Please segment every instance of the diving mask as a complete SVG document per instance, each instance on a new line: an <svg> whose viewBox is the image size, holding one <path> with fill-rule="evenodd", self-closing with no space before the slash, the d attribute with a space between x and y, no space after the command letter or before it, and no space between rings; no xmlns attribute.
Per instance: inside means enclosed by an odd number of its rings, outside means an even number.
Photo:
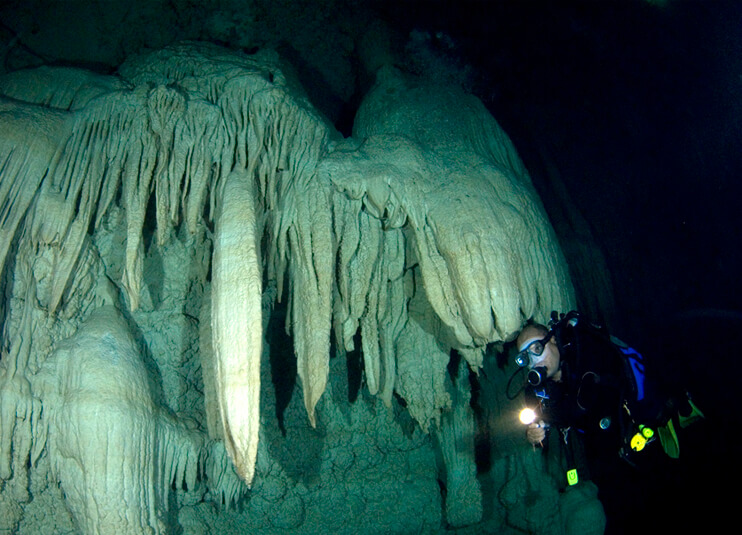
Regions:
<svg viewBox="0 0 742 535"><path fill-rule="evenodd" d="M527 343L519 352L515 360L516 364L520 367L525 367L534 368L545 359L544 352L547 344L553 335L551 330L544 339L534 340Z"/></svg>

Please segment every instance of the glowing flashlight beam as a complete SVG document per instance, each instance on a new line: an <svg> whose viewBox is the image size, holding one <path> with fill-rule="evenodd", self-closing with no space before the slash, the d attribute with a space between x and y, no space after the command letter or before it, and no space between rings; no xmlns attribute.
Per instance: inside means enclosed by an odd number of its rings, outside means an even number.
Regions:
<svg viewBox="0 0 742 535"><path fill-rule="evenodd" d="M534 410L529 408L525 408L520 412L519 417L520 421L525 425L528 425L534 422L536 418L536 414Z"/></svg>

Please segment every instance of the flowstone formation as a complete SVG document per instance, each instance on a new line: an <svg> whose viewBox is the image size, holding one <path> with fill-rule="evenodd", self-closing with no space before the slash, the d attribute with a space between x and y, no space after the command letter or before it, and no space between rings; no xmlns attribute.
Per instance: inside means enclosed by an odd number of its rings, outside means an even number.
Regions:
<svg viewBox="0 0 742 535"><path fill-rule="evenodd" d="M45 67L12 73L0 80L0 260L3 326L0 365L0 533L97 533L314 533L428 532L505 518L488 513L473 458L477 422L471 408L470 375L479 373L488 345L510 340L529 317L544 322L551 310L568 310L573 304L572 288L553 232L512 143L478 100L459 89L417 79L385 64L359 109L351 138L343 138L311 105L285 63L270 50L247 55L200 43L188 43L130 58L110 77L74 69ZM445 487L443 509L438 481Z"/></svg>

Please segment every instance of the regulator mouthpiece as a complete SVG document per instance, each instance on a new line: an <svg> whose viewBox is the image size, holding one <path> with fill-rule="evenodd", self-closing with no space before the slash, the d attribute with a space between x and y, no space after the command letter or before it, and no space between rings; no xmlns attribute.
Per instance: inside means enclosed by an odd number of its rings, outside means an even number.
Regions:
<svg viewBox="0 0 742 535"><path fill-rule="evenodd" d="M548 373L546 367L540 366L542 367L535 367L530 370L527 375L527 382L533 386L537 386L543 383L547 379Z"/></svg>

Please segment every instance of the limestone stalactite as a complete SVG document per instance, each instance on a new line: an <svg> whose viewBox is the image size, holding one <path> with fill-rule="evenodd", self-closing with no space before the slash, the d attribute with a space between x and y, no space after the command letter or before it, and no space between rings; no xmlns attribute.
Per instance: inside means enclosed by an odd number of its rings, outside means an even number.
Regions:
<svg viewBox="0 0 742 535"><path fill-rule="evenodd" d="M261 302L262 292L262 279L259 246L260 227L256 211L255 187L251 178L243 169L227 175L221 188L217 209L213 263L211 316L217 396L225 446L239 474L249 486L252 482L257 452L260 396L260 359L262 350L263 326Z"/></svg>

